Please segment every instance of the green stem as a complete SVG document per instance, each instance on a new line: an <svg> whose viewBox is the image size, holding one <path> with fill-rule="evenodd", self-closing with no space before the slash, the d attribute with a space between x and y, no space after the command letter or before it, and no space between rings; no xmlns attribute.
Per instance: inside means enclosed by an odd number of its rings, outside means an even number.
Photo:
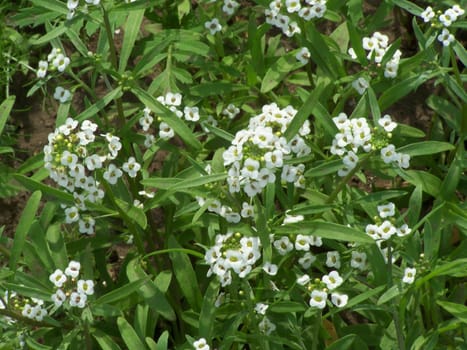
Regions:
<svg viewBox="0 0 467 350"><path fill-rule="evenodd" d="M110 59L113 67L115 71L118 71L118 65L116 49L112 35L112 31L107 11L105 9L101 2L101 7L102 9L105 28L110 50ZM121 129L120 128L124 126L126 122L125 119L121 97L117 97L115 101L116 101L117 113L118 113L117 128Z"/></svg>

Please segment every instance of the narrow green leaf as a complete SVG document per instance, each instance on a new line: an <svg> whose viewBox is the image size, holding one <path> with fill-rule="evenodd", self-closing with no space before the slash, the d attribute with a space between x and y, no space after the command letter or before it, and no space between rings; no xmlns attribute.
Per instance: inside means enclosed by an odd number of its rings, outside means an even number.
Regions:
<svg viewBox="0 0 467 350"><path fill-rule="evenodd" d="M19 294L24 297L36 298L40 299L45 300L45 301L50 300L51 292L50 290L45 290L47 289L25 286L24 284L6 283L3 285L9 290L17 292Z"/></svg>
<svg viewBox="0 0 467 350"><path fill-rule="evenodd" d="M25 243L26 237L29 231L34 219L39 206L42 195L40 191L37 191L32 194L27 203L23 211L18 224L15 234L11 251L10 260L9 265L11 270L16 270L17 264Z"/></svg>
<svg viewBox="0 0 467 350"><path fill-rule="evenodd" d="M375 125L377 125L378 120L381 118L381 111L374 91L370 85L367 90L367 92L366 96L368 97L368 101L373 119Z"/></svg>
<svg viewBox="0 0 467 350"><path fill-rule="evenodd" d="M137 292L140 288L148 282L148 278L142 278L128 283L119 288L115 289L104 295L95 301L95 304L110 304L124 299L128 297L132 294Z"/></svg>
<svg viewBox="0 0 467 350"><path fill-rule="evenodd" d="M140 9L142 10L131 11L128 16L124 28L124 35L121 52L120 53L119 68L118 72L121 74L124 72L127 66L128 60L134 47L135 42L141 26L142 21L144 17L145 9Z"/></svg>
<svg viewBox="0 0 467 350"><path fill-rule="evenodd" d="M126 319L122 317L117 318L117 324L121 334L122 338L126 345L129 350L141 350L148 349L145 343L141 341L136 332Z"/></svg>
<svg viewBox="0 0 467 350"><path fill-rule="evenodd" d="M122 89L121 87L117 87L117 88L108 93L108 94L94 104L89 107L84 111L77 116L76 115L75 120L80 121L80 122L94 117L103 109L116 98L118 98L122 93Z"/></svg>
<svg viewBox="0 0 467 350"><path fill-rule="evenodd" d="M223 174L202 175L198 177L185 179L174 185L169 188L169 190L174 191L176 191L180 189L185 189L203 186L203 185L211 183L225 180L227 178L227 174L223 173Z"/></svg>
<svg viewBox="0 0 467 350"><path fill-rule="evenodd" d="M456 277L463 277L467 276L467 258L463 258L448 262L444 262L436 267L428 274L420 278L416 279L415 283L417 287L421 286L424 283L435 277L440 276L444 276L444 275Z"/></svg>
<svg viewBox="0 0 467 350"><path fill-rule="evenodd" d="M296 135L303 124L310 116L313 112L322 93L329 83L329 79L323 79L318 82L316 88L312 91L303 105L297 112L287 129L284 133L284 137L289 141Z"/></svg>
<svg viewBox="0 0 467 350"><path fill-rule="evenodd" d="M453 47L453 49L457 56L460 60L464 66L467 66L467 51L463 45L458 41L455 41Z"/></svg>
<svg viewBox="0 0 467 350"><path fill-rule="evenodd" d="M467 306L466 306L462 304L445 301L437 301L437 304L453 315L457 318L462 322L467 324Z"/></svg>
<svg viewBox="0 0 467 350"><path fill-rule="evenodd" d="M199 284L198 282L190 260L186 254L178 252L174 253L170 253L169 255L173 265L175 276L183 295L185 296L188 303L194 310L200 310L202 297L199 288ZM169 248L181 248L175 237L171 235L168 240L168 244Z"/></svg>
<svg viewBox="0 0 467 350"><path fill-rule="evenodd" d="M65 3L61 2L57 0L31 0L32 2L35 6L39 6L62 15L67 15L69 11Z"/></svg>
<svg viewBox="0 0 467 350"><path fill-rule="evenodd" d="M291 301L279 301L269 305L271 306L267 310L274 313L288 313L299 312L303 312L308 309L308 306L303 304L303 303Z"/></svg>
<svg viewBox="0 0 467 350"><path fill-rule="evenodd" d="M210 123L203 123L203 127L204 127L210 131L213 134L229 142L231 142L234 138L234 136L227 131L209 124Z"/></svg>
<svg viewBox="0 0 467 350"><path fill-rule="evenodd" d="M381 202L386 201L390 199L401 197L406 195L407 193L406 191L400 190L387 190L383 191L369 193L365 193L359 198L355 201L356 203L363 202L367 203L372 202Z"/></svg>
<svg viewBox="0 0 467 350"><path fill-rule="evenodd" d="M45 43L47 43L66 32L68 28L63 24L59 26L50 31L49 30L46 34L39 38L35 40L31 40L31 44L34 45L41 45Z"/></svg>
<svg viewBox="0 0 467 350"><path fill-rule="evenodd" d="M2 133L13 106L15 101L15 96L12 95L5 99L0 106L0 136Z"/></svg>
<svg viewBox="0 0 467 350"><path fill-rule="evenodd" d="M349 334L341 338L332 343L330 346L326 347L326 350L345 350L352 349L354 342L357 337L355 334Z"/></svg>
<svg viewBox="0 0 467 350"><path fill-rule="evenodd" d="M362 293L361 293L354 297L350 299L346 306L348 308L350 308L361 303L362 302L372 297L377 295L383 291L386 287L387 286L383 285L372 289L370 289Z"/></svg>
<svg viewBox="0 0 467 350"><path fill-rule="evenodd" d="M260 89L261 93L266 93L272 90L277 86L284 81L285 77L292 71L302 66L302 64L297 60L295 56L295 51L286 55L279 57L271 66L267 71L262 81L261 87Z"/></svg>
<svg viewBox="0 0 467 350"><path fill-rule="evenodd" d="M169 333L166 329L159 338L157 342L157 345L156 350L167 350L168 348L168 341Z"/></svg>
<svg viewBox="0 0 467 350"><path fill-rule="evenodd" d="M112 339L109 335L97 329L93 329L91 332L92 336L95 338L99 345L102 350L121 350L121 349Z"/></svg>
<svg viewBox="0 0 467 350"><path fill-rule="evenodd" d="M453 104L446 99L436 95L431 95L426 101L428 106L441 116L448 126L454 130L459 133L461 132L462 118L462 112Z"/></svg>
<svg viewBox="0 0 467 350"><path fill-rule="evenodd" d="M219 82L208 82L195 85L190 88L190 93L195 96L204 97L216 95L224 95L229 94L234 92L245 91L249 88L241 84L234 84L230 82L221 81Z"/></svg>
<svg viewBox="0 0 467 350"><path fill-rule="evenodd" d="M399 287L398 285L394 285L390 288L384 293L381 296L378 300L377 303L377 305L382 305L400 295L402 292Z"/></svg>
<svg viewBox="0 0 467 350"><path fill-rule="evenodd" d="M405 171L401 169L397 169L398 174L404 179L415 186L421 186L424 192L428 193L434 197L438 196L441 184L441 180L436 176L424 171L409 170Z"/></svg>
<svg viewBox="0 0 467 350"><path fill-rule="evenodd" d="M217 309L215 305L216 299L219 293L219 281L213 280L209 285L204 295L203 301L200 314L199 321L199 335L207 339L212 339L213 335L213 331L215 323L215 314Z"/></svg>
<svg viewBox="0 0 467 350"><path fill-rule="evenodd" d="M129 218L132 220L143 229L146 229L147 225L147 219L146 215L142 209L135 206L131 204L117 198L116 199L116 203L120 208L122 210L127 213Z"/></svg>
<svg viewBox="0 0 467 350"><path fill-rule="evenodd" d="M452 150L456 147L451 144L446 142L434 141L424 141L410 144L399 148L397 151L403 153L411 155L409 156L414 156L429 155L443 152Z"/></svg>
<svg viewBox="0 0 467 350"><path fill-rule="evenodd" d="M426 74L423 74L410 77L397 83L382 93L379 99L379 105L381 110L386 110L395 103L411 92L417 88L426 81L434 76Z"/></svg>
<svg viewBox="0 0 467 350"><path fill-rule="evenodd" d="M202 147L200 142L196 138L193 133L183 121L179 118L172 112L166 108L152 96L145 91L139 88L132 88L132 91L138 99L148 107L174 130L177 135L181 137L184 142L189 146L195 149L201 149Z"/></svg>
<svg viewBox="0 0 467 350"><path fill-rule="evenodd" d="M330 222L314 221L303 221L296 224L291 224L285 225L275 228L274 233L279 234L284 234L297 233L299 232L304 235L311 235L334 240L364 243L374 243L374 240L369 236L363 232L346 226Z"/></svg>
<svg viewBox="0 0 467 350"><path fill-rule="evenodd" d="M420 16L424 9L423 9L417 5L410 1L406 0L392 0L393 3L398 6L404 9L410 13L415 16Z"/></svg>

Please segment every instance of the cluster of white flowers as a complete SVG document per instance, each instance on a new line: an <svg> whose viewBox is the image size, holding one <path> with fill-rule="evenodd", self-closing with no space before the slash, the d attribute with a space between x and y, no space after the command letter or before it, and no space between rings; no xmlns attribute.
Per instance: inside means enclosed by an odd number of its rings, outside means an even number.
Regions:
<svg viewBox="0 0 467 350"><path fill-rule="evenodd" d="M396 235L399 237L404 237L411 233L411 230L406 223L398 227L394 226L393 220L392 218L394 217L396 208L394 203L390 202L388 204L377 206L379 215L376 219L376 224L368 224L366 227L366 233L375 240L379 247L382 242L387 240Z"/></svg>
<svg viewBox="0 0 467 350"><path fill-rule="evenodd" d="M121 169L111 162L117 157L122 146L119 137L111 134L96 135L97 124L87 120L82 122L80 127L78 121L68 118L66 122L47 137L49 142L44 148L44 167L49 170L50 176L55 182L73 195L76 204L65 209L66 223L79 222L79 232L91 235L94 231L95 220L90 216L81 217L80 213L87 210L85 201L95 203L104 198L104 192L101 188L99 182L96 178L95 171L103 171L102 177L110 184L114 185L125 171L130 177L136 177L141 167L134 157L130 157L123 165Z"/></svg>
<svg viewBox="0 0 467 350"><path fill-rule="evenodd" d="M240 278L245 278L251 271L254 265L261 256L260 241L258 237L246 237L239 233L230 233L216 235L215 241L215 245L207 250L205 254L205 262L210 265L208 273L208 277L214 274L218 277L223 287L231 284L232 280L232 271L237 274Z"/></svg>
<svg viewBox="0 0 467 350"><path fill-rule="evenodd" d="M72 19L74 16L79 5L80 1L81 0L68 0L67 2L67 6L68 10L67 19ZM93 5L98 5L100 4L100 0L85 0L85 5L83 11L86 12L87 10L87 6L88 4Z"/></svg>
<svg viewBox="0 0 467 350"><path fill-rule="evenodd" d="M375 32L371 37L364 37L362 40L362 45L364 49L368 52L367 59L379 65L382 61L386 53L390 48L388 36L383 34L379 32ZM385 67L384 76L387 78L395 78L397 75L400 60L402 53L398 48L393 54L393 56L386 62ZM348 53L354 59L358 58L353 48L349 48Z"/></svg>
<svg viewBox="0 0 467 350"><path fill-rule="evenodd" d="M49 279L54 285L57 288L54 294L52 294L51 298L56 307L60 307L68 300L69 305L72 307L84 308L86 304L88 296L93 295L94 293L94 282L91 280L78 279L81 266L79 262L75 261L70 261L68 266L64 272L58 268L49 277Z"/></svg>
<svg viewBox="0 0 467 350"><path fill-rule="evenodd" d="M63 54L60 48L53 48L47 58L47 61L43 60L39 61L38 66L36 73L38 78L44 78L47 74L49 68L52 70L56 70L61 73L64 72L70 63L70 58Z"/></svg>
<svg viewBox="0 0 467 350"><path fill-rule="evenodd" d="M232 223L239 223L241 220L241 218L254 218L254 206L246 202L242 202L242 208L239 212L235 211L232 207L227 205L223 205L218 199L212 199L207 208L208 211L217 214L222 217L226 219L227 222ZM206 203L206 199L198 196L196 199L201 208Z"/></svg>
<svg viewBox="0 0 467 350"><path fill-rule="evenodd" d="M440 11L437 13L433 10L431 6L428 6L420 15L424 22L426 23L430 22L433 27L442 27L442 31L437 38L444 46L449 46L455 39L454 35L450 33L448 29L452 24L453 22L457 21L459 17L464 16L465 10L457 4L451 7L443 12Z"/></svg>
<svg viewBox="0 0 467 350"><path fill-rule="evenodd" d="M270 183L274 183L276 178L275 174L278 169L282 169L281 179L285 182L294 183L296 187L303 188L305 183L304 172L304 164L292 165L284 164L284 160L291 159L293 155L298 157L307 155L312 151L303 138L310 133L309 120L305 121L298 133L289 142L282 136L295 115L297 111L291 106L281 109L275 103L263 106L262 113L250 119L248 128L237 132L231 146L223 153L224 165L229 166L227 182L231 193L243 191L251 198L259 193Z"/></svg>
<svg viewBox="0 0 467 350"><path fill-rule="evenodd" d="M278 0L274 0L269 3L269 8L265 10L266 22L282 30L282 31L286 36L291 37L295 34L302 32L296 21L292 20L291 17L296 15L303 20L308 21L312 20L314 18L319 18L323 17L327 9L326 4L327 0L305 0L302 4L302 0Z"/></svg>
<svg viewBox="0 0 467 350"><path fill-rule="evenodd" d="M387 140L391 137L391 132L397 127L397 123L393 121L389 115L385 115L378 120L379 128L375 128L373 132L365 118L359 118L349 119L345 113L340 113L338 116L333 118L334 123L337 127L339 131L334 137L330 152L343 158L343 167L338 171L338 175L342 177L350 173L357 165L359 158L357 154L360 148L367 153L374 149L381 149L381 157L386 164L394 163L403 168L409 168L410 155L396 152L394 144L388 144Z"/></svg>
<svg viewBox="0 0 467 350"><path fill-rule="evenodd" d="M35 298L31 298L33 305L26 303L23 308L22 313L23 316L37 321L42 321L44 317L48 315L48 313L44 305L44 301L40 299Z"/></svg>
<svg viewBox="0 0 467 350"><path fill-rule="evenodd" d="M306 287L307 291L311 291L309 304L312 307L320 309L324 309L330 292L332 292L330 296L332 304L340 308L345 306L348 301L348 295L337 292L336 289L341 286L344 281L337 270L333 270L328 274L323 275L321 278L313 281L309 275L305 274L297 278L297 283L302 286Z"/></svg>

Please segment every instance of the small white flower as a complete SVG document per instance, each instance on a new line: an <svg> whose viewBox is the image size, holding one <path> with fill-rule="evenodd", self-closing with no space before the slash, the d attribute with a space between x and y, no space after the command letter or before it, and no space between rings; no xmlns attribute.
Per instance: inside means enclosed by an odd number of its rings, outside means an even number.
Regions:
<svg viewBox="0 0 467 350"><path fill-rule="evenodd" d="M314 307L319 309L323 309L326 307L327 293L316 289L311 292L311 298L309 303L311 307Z"/></svg>
<svg viewBox="0 0 467 350"><path fill-rule="evenodd" d="M386 132L391 132L397 127L397 123L392 121L392 119L390 115L386 114L378 120L378 124L382 127L383 127Z"/></svg>
<svg viewBox="0 0 467 350"><path fill-rule="evenodd" d="M184 108L184 116L187 121L192 121L194 122L199 120L200 118L199 111L198 107L188 107L188 106Z"/></svg>
<svg viewBox="0 0 467 350"><path fill-rule="evenodd" d="M438 36L437 38L439 42L440 42L446 47L450 45L455 39L454 35L451 34L448 29L444 28L443 28L442 32Z"/></svg>
<svg viewBox="0 0 467 350"><path fill-rule="evenodd" d="M360 77L352 83L352 87L361 95L363 95L366 90L369 86L369 85L368 81L364 78L362 77Z"/></svg>
<svg viewBox="0 0 467 350"><path fill-rule="evenodd" d="M378 226L377 232L380 237L384 240L388 240L391 237L396 233L396 229L390 221L386 220L382 223L382 224Z"/></svg>
<svg viewBox="0 0 467 350"><path fill-rule="evenodd" d="M65 274L59 269L56 269L54 273L52 273L49 277L49 279L56 287L61 288L64 283L66 282L67 278Z"/></svg>
<svg viewBox="0 0 467 350"><path fill-rule="evenodd" d="M269 335L276 329L276 325L270 321L267 317L264 317L262 321L258 324L259 330L263 333L267 335Z"/></svg>
<svg viewBox="0 0 467 350"><path fill-rule="evenodd" d="M340 260L340 255L338 251L329 251L328 253L327 251L327 256L326 263L325 263L327 267L334 267L337 269L339 269L341 265Z"/></svg>
<svg viewBox="0 0 467 350"><path fill-rule="evenodd" d="M194 349L199 350L210 350L210 346L207 343L205 338L201 338L193 342Z"/></svg>
<svg viewBox="0 0 467 350"><path fill-rule="evenodd" d="M301 266L303 269L307 269L316 261L316 257L311 253L310 252L306 252L298 261Z"/></svg>
<svg viewBox="0 0 467 350"><path fill-rule="evenodd" d="M122 170L121 170L113 164L111 164L113 163L109 164L108 169L104 172L103 177L108 183L114 185L116 184L118 180L123 174Z"/></svg>
<svg viewBox="0 0 467 350"><path fill-rule="evenodd" d="M51 295L51 298L54 303L56 307L60 307L66 300L66 296L65 294L61 289L57 289L55 293Z"/></svg>
<svg viewBox="0 0 467 350"><path fill-rule="evenodd" d="M78 208L74 206L71 207L66 209L65 210L65 222L68 224L78 221L80 217Z"/></svg>
<svg viewBox="0 0 467 350"><path fill-rule="evenodd" d="M451 9L447 9L444 13L439 16L439 19L442 24L446 27L449 27L452 23L452 22L456 21L457 17L457 13Z"/></svg>
<svg viewBox="0 0 467 350"><path fill-rule="evenodd" d="M166 105L171 106L180 106L182 101L182 96L180 93L176 93L168 92L165 96L164 101Z"/></svg>
<svg viewBox="0 0 467 350"><path fill-rule="evenodd" d="M334 270L335 271L331 271L328 275L324 275L322 278L322 282L326 284L327 288L330 290L336 289L338 287L343 283L343 278L339 275L338 271Z"/></svg>
<svg viewBox="0 0 467 350"><path fill-rule="evenodd" d="M389 204L383 205L377 206L377 207L379 214L380 217L383 218L391 217L395 215L395 204L391 202L387 203Z"/></svg>
<svg viewBox="0 0 467 350"><path fill-rule="evenodd" d="M396 232L397 236L402 237L406 236L411 233L411 229L409 228L407 224L403 224L402 226L396 229Z"/></svg>
<svg viewBox="0 0 467 350"><path fill-rule="evenodd" d="M340 293L335 292L331 294L331 300L334 305L340 308L344 307L347 304L348 300L348 295L344 294L340 294Z"/></svg>
<svg viewBox="0 0 467 350"><path fill-rule="evenodd" d="M309 236L299 234L296 236L295 243L295 249L298 251L307 251L310 249L310 245Z"/></svg>
<svg viewBox="0 0 467 350"><path fill-rule="evenodd" d="M74 292L70 294L70 300L69 302L72 307L84 308L86 304L87 299L87 295L82 293Z"/></svg>
<svg viewBox="0 0 467 350"><path fill-rule="evenodd" d="M79 0L68 0L67 3L67 7L71 12L71 10L75 10L78 6L79 4Z"/></svg>
<svg viewBox="0 0 467 350"><path fill-rule="evenodd" d="M62 54L63 53L59 53L52 62L52 65L57 68L57 69L59 72L63 72L67 67L70 63L70 59Z"/></svg>
<svg viewBox="0 0 467 350"><path fill-rule="evenodd" d="M75 278L79 275L81 264L80 266L80 262L76 261L70 261L67 268L65 270L65 274L70 277Z"/></svg>
<svg viewBox="0 0 467 350"><path fill-rule="evenodd" d="M137 172L141 169L141 165L137 162L136 161L134 157L130 157L127 162L124 163L122 167L123 171L125 171L130 177L134 178L137 176Z"/></svg>
<svg viewBox="0 0 467 350"><path fill-rule="evenodd" d="M159 134L160 138L165 139L165 140L173 138L175 134L173 129L166 123L165 122L161 122L159 126Z"/></svg>
<svg viewBox="0 0 467 350"><path fill-rule="evenodd" d="M263 315L265 315L267 310L269 306L269 305L262 303L257 303L254 309L256 313Z"/></svg>
<svg viewBox="0 0 467 350"><path fill-rule="evenodd" d="M91 235L94 233L95 221L93 218L88 216L82 219L80 219L78 223L79 227L79 232L83 234Z"/></svg>
<svg viewBox="0 0 467 350"><path fill-rule="evenodd" d="M414 282L416 273L416 268L406 268L404 271L404 275L402 281L403 282L408 284L412 284Z"/></svg>
<svg viewBox="0 0 467 350"><path fill-rule="evenodd" d="M351 267L361 270L365 270L367 256L365 252L352 251L351 262L350 260Z"/></svg>
<svg viewBox="0 0 467 350"><path fill-rule="evenodd" d="M457 3L456 5L452 5L454 6L450 9L455 13L456 13L457 17L462 16L465 12L465 10L461 8Z"/></svg>
<svg viewBox="0 0 467 350"><path fill-rule="evenodd" d="M290 241L290 239L286 236L282 236L280 239L276 240L275 240L273 244L276 249L280 255L284 255L293 250L293 245Z"/></svg>
<svg viewBox="0 0 467 350"><path fill-rule="evenodd" d="M296 223L300 222L304 220L304 216L302 215L292 215L288 214L288 211L286 211L286 215L285 217L282 225L284 225Z"/></svg>
<svg viewBox="0 0 467 350"><path fill-rule="evenodd" d="M77 289L78 293L89 295L93 295L94 293L94 282L91 280L78 280L77 285Z"/></svg>
<svg viewBox="0 0 467 350"><path fill-rule="evenodd" d="M41 60L38 64L38 68L36 73L38 78L43 78L46 76L48 67L48 62L46 61Z"/></svg>
<svg viewBox="0 0 467 350"><path fill-rule="evenodd" d="M263 270L269 275L274 276L276 275L278 270L278 266L269 262L267 262L263 264Z"/></svg>
<svg viewBox="0 0 467 350"><path fill-rule="evenodd" d="M396 154L395 147L393 144L389 144L388 146L381 149L381 156L384 162L384 163L388 164L391 163L396 160Z"/></svg>
<svg viewBox="0 0 467 350"><path fill-rule="evenodd" d="M433 7L428 6L420 15L420 16L424 21L425 23L429 22L435 17L435 13L432 8Z"/></svg>
<svg viewBox="0 0 467 350"><path fill-rule="evenodd" d="M298 278L297 279L297 283L300 285L304 286L308 284L311 280L310 276L307 274L305 274L303 275Z"/></svg>
<svg viewBox="0 0 467 350"><path fill-rule="evenodd" d="M214 35L222 30L222 26L217 18L214 18L210 21L205 22L205 28L209 30L212 36L213 35Z"/></svg>
<svg viewBox="0 0 467 350"><path fill-rule="evenodd" d="M306 47L304 47L300 49L300 50L296 55L296 59L302 63L303 64L307 64L310 58L310 52L308 48Z"/></svg>

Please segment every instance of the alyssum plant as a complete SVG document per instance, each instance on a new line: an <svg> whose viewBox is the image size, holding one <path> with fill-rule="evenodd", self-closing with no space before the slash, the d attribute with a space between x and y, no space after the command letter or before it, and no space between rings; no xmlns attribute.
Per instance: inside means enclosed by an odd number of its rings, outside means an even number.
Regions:
<svg viewBox="0 0 467 350"><path fill-rule="evenodd" d="M465 1L458 4L442 1L423 8L407 0L385 1L376 6L363 1L288 0L260 1L30 0L30 5L11 16L18 27L30 27L30 43L35 49L27 65L33 78L27 94L43 94L45 101L57 107L56 125L44 142L42 155L30 157L14 180L32 192L14 234L1 237L0 250L5 259L0 274L0 320L2 349L417 349L462 349L466 335L465 298L467 216L464 200L466 119L465 68L467 57L460 34L465 27ZM407 116L406 102L431 86L438 86L416 106L432 116L423 126ZM410 38L397 38L402 25Z"/></svg>

